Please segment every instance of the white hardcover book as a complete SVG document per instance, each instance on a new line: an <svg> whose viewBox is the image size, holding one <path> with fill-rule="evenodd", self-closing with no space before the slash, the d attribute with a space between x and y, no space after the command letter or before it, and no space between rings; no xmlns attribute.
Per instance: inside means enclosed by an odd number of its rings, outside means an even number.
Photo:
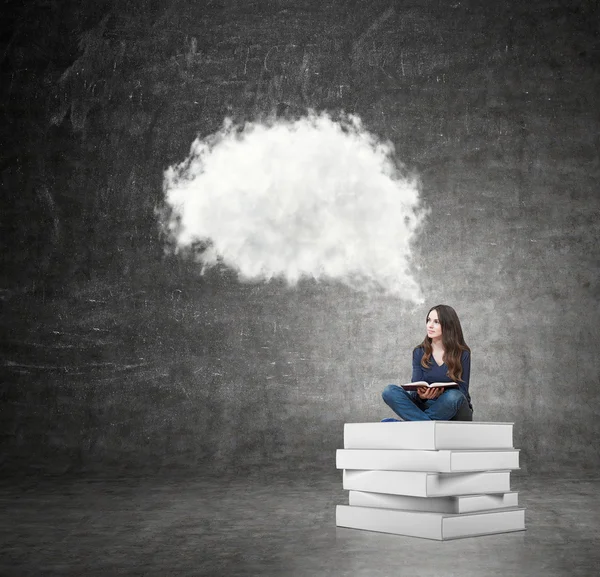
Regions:
<svg viewBox="0 0 600 577"><path fill-rule="evenodd" d="M409 536L439 540L459 538L525 530L525 520L524 509L518 508L456 515L443 513L422 512L347 506L339 504L336 508L336 525L342 527L367 530Z"/></svg>
<svg viewBox="0 0 600 577"><path fill-rule="evenodd" d="M343 470L343 489L380 493L423 497L463 495L493 493L504 493L510 491L510 471L495 471L456 473L443 473L367 470Z"/></svg>
<svg viewBox="0 0 600 577"><path fill-rule="evenodd" d="M420 497L366 492L349 490L349 505L353 506L392 509L459 514L513 507L518 507L518 492L512 492L493 494L470 495L438 497Z"/></svg>
<svg viewBox="0 0 600 577"><path fill-rule="evenodd" d="M513 423L462 421L407 421L403 422L351 423L344 424L344 449L388 449L433 450L449 449L460 450L480 450L513 449Z"/></svg>
<svg viewBox="0 0 600 577"><path fill-rule="evenodd" d="M436 451L414 450L372 449L338 449L336 453L336 465L337 469L386 470L436 472L457 472L519 469L519 450L469 451L441 450Z"/></svg>

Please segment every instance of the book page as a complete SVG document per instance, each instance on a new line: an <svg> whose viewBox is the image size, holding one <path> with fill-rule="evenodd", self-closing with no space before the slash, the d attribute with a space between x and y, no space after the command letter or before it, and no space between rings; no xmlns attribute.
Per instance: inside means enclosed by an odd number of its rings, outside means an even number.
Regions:
<svg viewBox="0 0 600 577"><path fill-rule="evenodd" d="M406 390L415 390L423 386L429 388L437 388L441 387L446 388L454 388L458 387L458 384L454 382L450 382L444 383L440 382L432 383L430 384L424 381L417 381L419 382L407 383L401 386Z"/></svg>

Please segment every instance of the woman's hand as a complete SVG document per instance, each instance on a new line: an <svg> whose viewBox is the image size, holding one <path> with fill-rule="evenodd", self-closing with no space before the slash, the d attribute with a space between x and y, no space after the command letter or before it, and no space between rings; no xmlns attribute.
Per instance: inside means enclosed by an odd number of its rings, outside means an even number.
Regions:
<svg viewBox="0 0 600 577"><path fill-rule="evenodd" d="M443 387L430 388L426 387L418 387L417 392L420 399L427 400L432 400L436 399L444 392L445 388Z"/></svg>

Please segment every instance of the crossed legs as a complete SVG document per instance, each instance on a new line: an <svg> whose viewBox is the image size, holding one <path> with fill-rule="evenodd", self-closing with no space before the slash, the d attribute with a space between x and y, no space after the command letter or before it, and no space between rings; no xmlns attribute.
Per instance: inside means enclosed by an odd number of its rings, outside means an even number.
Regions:
<svg viewBox="0 0 600 577"><path fill-rule="evenodd" d="M457 389L447 389L435 400L421 400L416 392L407 392L402 387L390 384L384 390L382 396L384 401L403 421L434 420L459 420L468 421L472 420L472 411L463 393Z"/></svg>

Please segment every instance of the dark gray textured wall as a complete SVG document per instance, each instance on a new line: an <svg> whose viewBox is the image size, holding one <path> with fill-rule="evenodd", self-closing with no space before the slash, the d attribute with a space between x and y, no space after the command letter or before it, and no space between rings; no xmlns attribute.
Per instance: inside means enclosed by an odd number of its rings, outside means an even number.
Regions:
<svg viewBox="0 0 600 577"><path fill-rule="evenodd" d="M160 195L159 167L182 159L197 130L206 135L216 129L225 114L250 118L283 101L293 113L307 107L354 112L362 117L368 129L395 144L399 159L421 174L423 199L432 211L414 249L427 305L414 309L388 296L359 294L337 284L306 281L293 289L275 281L265 285L243 285L225 270L193 278L186 267L148 257L138 267L127 265L121 278L104 274L98 264L83 281L62 273L66 291L30 294L7 285L3 307L2 443L5 466L56 471L84 468L226 467L239 465L333 466L335 449L341 447L343 422L377 420L391 414L379 397L384 384L409 379L411 350L422 338L425 307L442 302L456 307L473 354L471 387L476 420L513 420L526 472L597 470L599 462L599 284L600 153L598 149L600 66L595 6L540 1L528 3L284 3L212 6L203 18L189 21L170 66L189 65L187 84L163 81L171 96L170 108L156 123L151 165L145 187ZM102 159L118 169L121 156L131 154L122 142ZM187 45L196 25L205 58L196 58ZM189 104L201 89L204 103L201 115ZM133 239L125 250L137 255L144 243ZM108 209L108 218L118 219L122 205ZM305 78L306 61L320 74ZM101 118L97 126L109 133L110 122ZM273 66L263 66L270 49Z"/></svg>

